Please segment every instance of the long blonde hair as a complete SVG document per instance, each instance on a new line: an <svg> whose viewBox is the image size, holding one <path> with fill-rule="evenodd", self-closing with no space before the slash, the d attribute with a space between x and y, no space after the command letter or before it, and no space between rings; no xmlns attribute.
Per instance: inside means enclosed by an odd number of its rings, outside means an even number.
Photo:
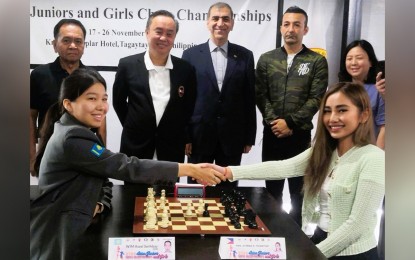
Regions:
<svg viewBox="0 0 415 260"><path fill-rule="evenodd" d="M325 127L323 119L324 113L324 109L328 97L335 93L340 92L344 94L358 108L361 113L367 110L368 114L368 120L359 124L359 125L353 134L353 141L356 146L362 146L375 143L373 121L369 97L364 87L360 84L349 82L341 82L330 86L328 90L323 97L320 106L317 129L313 142L313 151L306 170L304 178L304 192L309 195L314 196L318 194L327 175L332 155L338 144L338 140L333 138Z"/></svg>

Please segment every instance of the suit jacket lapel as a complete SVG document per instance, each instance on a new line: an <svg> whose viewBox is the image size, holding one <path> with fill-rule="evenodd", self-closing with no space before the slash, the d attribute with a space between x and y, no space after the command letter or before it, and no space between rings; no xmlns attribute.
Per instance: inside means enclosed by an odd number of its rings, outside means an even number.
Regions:
<svg viewBox="0 0 415 260"><path fill-rule="evenodd" d="M215 73L211 55L208 42L207 42L202 46L201 53L201 62L206 61L207 61L207 63L205 67L206 69L206 71L205 71L212 83L212 84L219 93L219 88L217 82L216 75Z"/></svg>
<svg viewBox="0 0 415 260"><path fill-rule="evenodd" d="M222 88L226 87L227 83L231 77L232 74L236 66L238 57L238 54L235 49L233 45L234 44L228 43L227 63L227 65L223 83Z"/></svg>
<svg viewBox="0 0 415 260"><path fill-rule="evenodd" d="M142 80L142 84L144 91L146 97L153 110L153 114L155 114L154 105L152 99L151 92L149 84L149 72L146 67L144 60L144 53L138 57L138 71L141 75L140 77Z"/></svg>

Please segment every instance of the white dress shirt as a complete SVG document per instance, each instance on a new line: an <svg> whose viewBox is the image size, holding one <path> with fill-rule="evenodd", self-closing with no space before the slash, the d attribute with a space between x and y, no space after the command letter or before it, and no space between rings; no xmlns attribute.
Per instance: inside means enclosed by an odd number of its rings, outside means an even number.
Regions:
<svg viewBox="0 0 415 260"><path fill-rule="evenodd" d="M149 52L147 51L144 56L144 59L146 67L149 72L149 85L156 117L156 122L157 127L163 115L170 98L170 88L171 90L170 81L170 70L174 68L171 60L171 56L169 55L165 66L155 66L150 59ZM156 150L153 159L157 159L157 152Z"/></svg>
<svg viewBox="0 0 415 260"><path fill-rule="evenodd" d="M226 70L227 64L228 42L221 46L216 46L210 39L209 42L209 48L211 53L212 61L214 68L219 90L221 90Z"/></svg>

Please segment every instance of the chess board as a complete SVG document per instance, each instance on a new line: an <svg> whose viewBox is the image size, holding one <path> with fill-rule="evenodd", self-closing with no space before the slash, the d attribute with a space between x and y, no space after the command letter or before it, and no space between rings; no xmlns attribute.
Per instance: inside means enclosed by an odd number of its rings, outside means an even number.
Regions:
<svg viewBox="0 0 415 260"><path fill-rule="evenodd" d="M197 214L197 210L199 202L199 199L179 198L167 198L169 202L167 206L169 213L169 226L166 228L161 228L158 224L155 229L146 229L144 221L144 214L147 202L145 197L136 197L134 214L133 233L138 234L207 234L230 235L271 235L270 231L258 216L256 216L256 221L258 225L258 229L252 229L245 225L243 215L240 219L241 229L236 229L227 217L224 216L224 206L219 202L219 198L204 198L204 202L208 204L209 217L204 217L201 215ZM188 202L191 202L192 217L185 216ZM162 210L157 208L157 212L158 219L160 222ZM253 210L248 202L246 202L246 209L251 209ZM160 201L157 197L156 202L158 208Z"/></svg>

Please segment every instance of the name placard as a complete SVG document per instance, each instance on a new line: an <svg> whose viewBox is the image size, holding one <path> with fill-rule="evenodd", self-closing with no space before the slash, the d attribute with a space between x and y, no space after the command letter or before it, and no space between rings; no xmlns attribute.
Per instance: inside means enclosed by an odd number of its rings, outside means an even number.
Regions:
<svg viewBox="0 0 415 260"><path fill-rule="evenodd" d="M220 241L219 250L219 254L222 259L286 259L286 253L285 238L281 237L238 237L221 237Z"/></svg>
<svg viewBox="0 0 415 260"><path fill-rule="evenodd" d="M108 256L108 260L114 260L137 259L167 259L165 260L175 259L175 237L109 237Z"/></svg>

